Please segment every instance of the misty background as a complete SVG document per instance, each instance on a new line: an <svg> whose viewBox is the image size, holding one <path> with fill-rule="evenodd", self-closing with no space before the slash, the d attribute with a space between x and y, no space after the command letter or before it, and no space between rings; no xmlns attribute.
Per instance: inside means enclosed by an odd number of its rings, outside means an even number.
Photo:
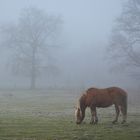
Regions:
<svg viewBox="0 0 140 140"><path fill-rule="evenodd" d="M34 7L42 10L49 15L54 15L58 16L62 19L62 23L59 35L58 35L55 43L57 46L51 49L49 53L51 57L48 63L53 63L57 68L57 72L51 73L51 69L49 73L42 73L37 79L36 83L37 87L54 87L78 87L85 88L93 86L97 87L101 87L118 86L128 88L134 87L138 87L139 85L136 79L130 77L128 73L122 72L117 73L111 71L111 66L115 61L116 59L108 60L108 55L107 48L110 39L112 28L114 25L116 19L121 13L123 4L122 0L62 0L23 0L25 1L17 0L6 0L4 1L0 0L0 24L2 25L8 23L10 24L18 22L21 12L24 8ZM13 75L9 66L11 62L11 50L1 45L0 48L0 88L12 88L29 87L29 80L28 76L18 75Z"/></svg>

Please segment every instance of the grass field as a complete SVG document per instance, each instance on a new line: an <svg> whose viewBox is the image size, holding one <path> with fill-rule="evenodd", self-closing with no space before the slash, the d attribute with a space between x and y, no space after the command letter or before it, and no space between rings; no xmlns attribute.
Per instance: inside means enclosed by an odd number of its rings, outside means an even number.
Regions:
<svg viewBox="0 0 140 140"><path fill-rule="evenodd" d="M89 125L90 117L90 112L87 108L85 121L80 125L76 125L74 119L74 106L76 102L76 98L80 96L80 92L76 91L64 90L38 90L34 91L24 90L15 90L17 91L11 90L11 91L4 90L0 92L0 140L140 140L140 109L138 104L132 104L128 106L128 122L122 125L120 122L118 124L112 125L111 121L113 120L114 114L115 112L113 106L105 109L98 109L99 125ZM120 119L121 122L121 116Z"/></svg>

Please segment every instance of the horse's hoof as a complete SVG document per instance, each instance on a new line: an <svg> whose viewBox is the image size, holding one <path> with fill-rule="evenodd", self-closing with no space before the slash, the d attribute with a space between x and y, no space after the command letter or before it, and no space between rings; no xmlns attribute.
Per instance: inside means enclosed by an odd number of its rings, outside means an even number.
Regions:
<svg viewBox="0 0 140 140"><path fill-rule="evenodd" d="M91 125L95 123L94 122L90 122Z"/></svg>
<svg viewBox="0 0 140 140"><path fill-rule="evenodd" d="M111 124L116 124L118 122L115 120L111 122L113 123Z"/></svg>
<svg viewBox="0 0 140 140"><path fill-rule="evenodd" d="M95 125L98 124L98 121L95 121L94 123Z"/></svg>
<svg viewBox="0 0 140 140"><path fill-rule="evenodd" d="M96 122L90 122L91 125L96 125L98 123Z"/></svg>
<svg viewBox="0 0 140 140"><path fill-rule="evenodd" d="M124 120L120 123L123 124L127 122Z"/></svg>

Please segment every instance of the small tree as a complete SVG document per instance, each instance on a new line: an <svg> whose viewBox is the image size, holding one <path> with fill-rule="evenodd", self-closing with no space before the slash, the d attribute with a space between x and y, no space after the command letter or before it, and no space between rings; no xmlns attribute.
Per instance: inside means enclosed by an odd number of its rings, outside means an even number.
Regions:
<svg viewBox="0 0 140 140"><path fill-rule="evenodd" d="M123 10L120 16L120 17L117 18L115 27L113 29L110 44L108 49L110 52L110 54L113 58L113 63L118 67L114 69L116 69L120 68L121 70L123 69L131 71L133 70L133 75L138 76L140 77L140 1L138 0L128 0L124 5ZM115 57L115 62L114 60Z"/></svg>
<svg viewBox="0 0 140 140"><path fill-rule="evenodd" d="M28 76L30 79L30 88L35 88L35 84L38 76L42 70L48 68L48 63L50 54L49 53L49 49L54 46L56 46L55 44L55 40L54 40L60 28L61 22L62 24L61 19L60 17L52 16L47 15L44 11L34 8L28 8L23 10L21 14L17 24L9 25L8 24L1 27L1 31L2 43L3 46L7 46L13 49L13 55L12 59L14 63L12 63L13 69L15 74L20 74ZM52 65L54 64L49 63ZM53 68L55 68L54 65Z"/></svg>

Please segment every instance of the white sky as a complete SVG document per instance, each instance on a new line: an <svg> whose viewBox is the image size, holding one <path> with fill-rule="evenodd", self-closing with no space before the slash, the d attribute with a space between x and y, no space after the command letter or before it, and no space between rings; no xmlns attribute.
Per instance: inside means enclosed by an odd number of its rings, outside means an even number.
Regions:
<svg viewBox="0 0 140 140"><path fill-rule="evenodd" d="M69 83L75 84L79 82L88 86L93 85L101 87L102 86L117 85L122 84L126 86L131 84L131 80L121 75L120 77L114 77L117 75L110 74L109 70L109 66L108 66L106 61L104 61L105 53L106 46L109 40L110 33L116 17L120 15L122 6L122 0L0 0L0 23L13 22L17 21L21 11L21 9L29 7L36 7L44 10L46 13L54 15L60 15L64 21L62 34L61 34L63 45L63 49L58 51L56 56L59 58L57 63L61 68L63 74L62 77L61 81ZM8 83L8 78L6 78L2 68L1 72L2 78L5 83ZM1 57L3 59L7 59L4 53ZM0 65L3 66L2 63L5 61L0 60Z"/></svg>

